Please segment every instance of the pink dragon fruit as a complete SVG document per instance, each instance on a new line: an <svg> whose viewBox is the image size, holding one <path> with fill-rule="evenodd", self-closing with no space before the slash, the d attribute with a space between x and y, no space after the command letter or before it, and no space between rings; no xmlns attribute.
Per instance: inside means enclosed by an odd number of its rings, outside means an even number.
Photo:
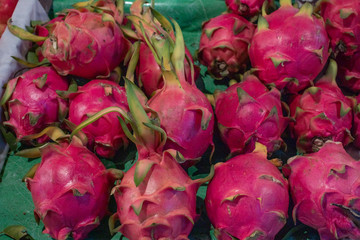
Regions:
<svg viewBox="0 0 360 240"><path fill-rule="evenodd" d="M106 170L104 166L99 159L82 144L78 138L74 137L71 143L64 141L57 144L51 144L41 148L42 159L40 165L37 169L33 178L26 178L27 186L31 193L35 207L34 214L37 221L43 221L45 228L44 233L50 234L54 239L64 240L71 236L76 240L81 239L85 239L88 233L97 227L107 211L108 202L110 195L110 191L116 178L115 170Z"/></svg>
<svg viewBox="0 0 360 240"><path fill-rule="evenodd" d="M237 73L243 69L248 59L248 46L253 36L255 27L244 18L232 13L224 14L211 19L203 24L202 29L202 33L199 46L198 54L198 58L201 64L202 64L208 68L208 72L218 79Z"/></svg>
<svg viewBox="0 0 360 240"><path fill-rule="evenodd" d="M355 53L351 56L338 55L337 57L337 61L339 66L339 75L338 73L339 81L339 85L348 89L356 93L360 93L360 51Z"/></svg>
<svg viewBox="0 0 360 240"><path fill-rule="evenodd" d="M260 11L262 6L265 1L266 0L225 0L225 2L229 10L236 14L249 18L256 16Z"/></svg>
<svg viewBox="0 0 360 240"><path fill-rule="evenodd" d="M143 41L140 45L139 60L137 67L137 73L139 81L139 85L140 85L147 96L150 97L156 90L160 89L164 86L164 82L162 76L161 70L152 53L152 52L146 44ZM190 84L194 84L200 72L199 68L195 65L195 75L193 80L190 64L185 60L184 64L185 66L186 81L190 83ZM186 54L191 62L193 63L192 57L188 49L185 47Z"/></svg>
<svg viewBox="0 0 360 240"><path fill-rule="evenodd" d="M191 85L186 82L180 82L176 79L176 75L168 74L165 78L165 86L160 90L148 101L147 105L157 113L160 121L160 125L164 130L168 137L164 149L174 149L180 152L187 161L182 163L183 167L189 167L197 162L209 147L213 144L212 140L213 136L214 116L211 105L205 95L193 85Z"/></svg>
<svg viewBox="0 0 360 240"><path fill-rule="evenodd" d="M360 231L358 227L359 222L353 214L360 211L360 174L360 162L356 161L349 155L345 151L341 143L330 142L326 142L319 152L313 153L303 156L297 156L288 160L289 170L288 170L291 193L295 206L293 210L293 218L299 220L303 223L313 228L317 229L322 240L349 239L360 239Z"/></svg>
<svg viewBox="0 0 360 240"><path fill-rule="evenodd" d="M246 75L243 81L230 86L225 92L215 92L215 112L221 137L232 153L253 151L256 142L264 144L270 153L279 149L282 143L281 135L287 126L288 120L283 116L279 90L273 87L270 91L253 75Z"/></svg>
<svg viewBox="0 0 360 240"><path fill-rule="evenodd" d="M353 121L352 132L354 139L354 145L358 148L360 148L360 94L355 98L356 100L356 104L353 110L353 114L354 119Z"/></svg>
<svg viewBox="0 0 360 240"><path fill-rule="evenodd" d="M259 18L258 26L250 45L249 54L251 63L259 77L265 84L275 84L278 89L286 88L290 93L296 93L311 85L312 82L321 71L325 65L329 56L329 41L323 20L312 15L313 8L310 3L304 4L300 10L292 6L290 0L280 0L281 7L277 10L269 15Z"/></svg>
<svg viewBox="0 0 360 240"><path fill-rule="evenodd" d="M18 0L0 0L0 37L1 37L6 28L6 24L9 18L11 18L12 15L15 9L18 2Z"/></svg>
<svg viewBox="0 0 360 240"><path fill-rule="evenodd" d="M113 82L106 80L92 80L83 86L79 87L78 91L70 95L69 120L73 123L77 125L91 116L103 109L109 107L118 107L127 112L129 111L124 88ZM85 127L82 131L87 135L89 148L94 150L98 155L109 158L113 157L118 149L123 146L127 146L128 142L127 138L123 131L120 123L118 119L121 115L115 112L105 115L93 123ZM141 99L143 103L146 99Z"/></svg>
<svg viewBox="0 0 360 240"><path fill-rule="evenodd" d="M259 147L254 152L236 156L224 163L219 163L215 165L215 174L213 179L209 183L205 199L205 203L208 216L215 229L215 233L218 240L247 239L268 240L276 238L274 237L286 223L289 203L288 183L277 168L267 159L266 146Z"/></svg>
<svg viewBox="0 0 360 240"><path fill-rule="evenodd" d="M112 16L106 13L101 14L93 12L81 12L77 10L70 9L64 19L64 21L55 22L51 33L44 43L42 53L44 57L48 59L55 69L62 75L66 75L70 74L90 79L98 77L108 77L113 69L119 65L124 58L129 47L129 43L124 37L120 29Z"/></svg>
<svg viewBox="0 0 360 240"><path fill-rule="evenodd" d="M353 104L350 98L345 97L337 85L335 80L337 72L337 66L335 61L331 59L326 75L321 78L314 86L305 90L303 94L297 95L290 104L291 117L295 118L295 122L290 122L289 126L295 138L297 138L297 147L300 152L310 152L318 150L318 148L322 146L325 141L330 140L342 142L344 146L352 141L352 137L350 133L353 115L351 109Z"/></svg>
<svg viewBox="0 0 360 240"><path fill-rule="evenodd" d="M19 140L26 136L38 133L46 127L57 123L61 121L66 117L68 109L68 105L67 101L59 97L56 92L57 90L62 91L66 91L68 88L68 83L66 79L58 75L56 71L50 67L39 67L30 70L8 82L6 90L0 104L7 109L7 121L3 122L3 124L10 127L15 133Z"/></svg>
<svg viewBox="0 0 360 240"><path fill-rule="evenodd" d="M321 15L324 19L326 23L326 30L330 36L331 42L331 46L336 55L339 52L343 53L348 56L353 54L355 51L359 51L360 41L360 2L351 0L329 0L321 2Z"/></svg>
<svg viewBox="0 0 360 240"><path fill-rule="evenodd" d="M179 25L174 21L176 33L176 39L175 44L172 43L173 39L169 33L163 38L151 37L150 39L146 33L142 36L146 41L149 47L153 52L154 56L162 56L161 66L162 76L164 80L164 84L163 88L157 91L147 103L148 107L157 113L161 128L167 133L167 141L164 149L174 149L180 152L186 162L182 162L183 167L189 167L197 162L212 143L214 119L212 107L205 95L194 85L189 84L186 79L186 73L184 65L185 55L185 46L183 36Z"/></svg>
<svg viewBox="0 0 360 240"><path fill-rule="evenodd" d="M157 125L153 125L159 122L154 119L150 120L135 96L134 87L128 80L126 84L128 101L132 117L130 123L134 132L134 136L130 138L136 143L138 154L138 159L136 164L126 172L123 179L112 189L117 205L117 213L110 218L110 226L114 228L114 219L119 218L121 225L112 232L120 231L126 237L131 240L146 239L186 239L192 229L195 220L197 216L196 211L196 192L201 183L208 181L213 175L203 179L191 180L187 174L177 162L175 159L179 155L173 150L167 150L163 153L163 147L166 140L166 133Z"/></svg>

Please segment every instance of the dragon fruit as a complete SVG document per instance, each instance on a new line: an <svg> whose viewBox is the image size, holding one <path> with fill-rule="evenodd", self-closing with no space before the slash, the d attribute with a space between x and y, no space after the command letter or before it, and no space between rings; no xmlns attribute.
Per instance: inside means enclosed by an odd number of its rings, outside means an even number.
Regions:
<svg viewBox="0 0 360 240"><path fill-rule="evenodd" d="M262 6L265 1L266 0L225 0L225 2L229 10L236 14L249 18L256 16L260 11Z"/></svg>
<svg viewBox="0 0 360 240"><path fill-rule="evenodd" d="M46 58L61 75L66 75L70 74L89 79L109 77L112 70L118 66L124 58L131 44L125 38L115 18L117 15L111 11L108 13L100 8L96 8L98 12L92 12L85 9L68 9L62 20L54 21L48 29L50 36L39 36L30 33L14 25L9 20L8 25L9 29L13 34L18 36L22 39L39 42L42 47L41 55ZM40 35L47 34L43 30Z"/></svg>
<svg viewBox="0 0 360 240"><path fill-rule="evenodd" d="M85 239L88 233L97 227L107 211L108 202L110 195L110 191L116 178L121 177L121 174L114 174L117 170L106 170L104 166L99 159L82 144L78 138L74 137L71 142L63 141L58 144L50 144L45 147L41 148L42 159L40 164L35 173L34 177L26 179L27 186L31 193L35 207L34 214L37 222L42 221L45 227L44 233L50 234L54 239L64 240L71 236L76 240L81 239Z"/></svg>
<svg viewBox="0 0 360 240"><path fill-rule="evenodd" d="M193 85L189 84L186 80L186 76L184 64L185 58L185 46L183 36L180 28L178 24L174 22L175 28L177 32L175 44L169 32L164 33L164 38L159 38L155 36L148 36L148 32L142 31L140 38L150 46L153 52L154 57L162 56L161 59L161 68L164 81L164 85L147 103L153 114L158 116L157 120L161 122L161 126L167 134L167 143L163 150L174 149L180 152L181 157L177 158L182 163L184 167L188 167L196 163L210 146L213 146L212 138L213 134L214 116L211 105L205 95ZM133 22L134 26L150 24L139 15L134 22L133 16L127 17ZM133 78L133 72L128 70L134 67L132 60L136 58L133 52L126 76L128 79ZM161 17L159 12L154 19L158 18L164 20L164 17ZM141 5L142 1L136 1L132 6L136 3ZM192 64L189 60L190 68L193 69Z"/></svg>
<svg viewBox="0 0 360 240"><path fill-rule="evenodd" d="M224 163L219 163L215 165L215 174L213 179L209 183L205 199L205 203L208 216L215 229L215 233L218 240L249 239L268 240L276 238L274 237L286 223L289 204L288 182L282 175L278 169L267 159L266 146L256 147L255 152L239 155L231 159Z"/></svg>
<svg viewBox="0 0 360 240"><path fill-rule="evenodd" d="M195 180L191 180L187 174L177 162L175 159L179 155L173 150L167 150L163 152L163 147L166 140L166 134L157 124L156 119L149 119L135 95L134 87L131 82L127 81L126 84L127 94L130 111L132 116L130 122L134 131L134 136L130 137L136 144L138 152L138 159L135 165L126 172L123 179L112 189L117 205L117 212L110 218L109 222L113 233L119 231L126 237L131 240L146 239L186 239L192 229L195 220L197 216L196 209L196 192L201 183L208 181L212 174L207 178ZM118 228L114 229L114 219L119 218L121 224Z"/></svg>
<svg viewBox="0 0 360 240"><path fill-rule="evenodd" d="M356 93L360 93L360 51L355 53L351 56L345 56L342 54L337 56L337 61L339 65L339 75L338 73L339 81L339 85L348 89Z"/></svg>
<svg viewBox="0 0 360 240"><path fill-rule="evenodd" d="M0 37L1 37L6 28L6 24L9 18L11 18L12 15L18 2L18 0L0 0Z"/></svg>
<svg viewBox="0 0 360 240"><path fill-rule="evenodd" d="M57 123L66 117L68 109L68 105L67 101L59 97L56 92L57 90L62 91L66 91L68 88L68 81L63 77L59 76L53 68L49 67L39 67L30 70L13 79L8 82L6 90L0 104L5 107L7 111L6 115L8 119L3 124L11 128L15 133L19 140L26 136L38 133L46 127Z"/></svg>
<svg viewBox="0 0 360 240"><path fill-rule="evenodd" d="M203 24L202 29L202 33L199 46L198 54L198 58L201 64L207 67L209 73L213 75L214 78L220 79L229 75L235 74L244 69L245 66L248 59L248 46L253 36L255 27L244 18L232 13L223 14L211 19Z"/></svg>
<svg viewBox="0 0 360 240"><path fill-rule="evenodd" d="M212 138L213 134L214 116L211 105L205 95L194 85L187 83L186 74L184 63L185 59L185 46L183 36L180 28L178 24L174 22L176 32L175 45L170 33L165 33L163 38L154 37L143 31L143 35L141 37L151 50L155 58L161 57L161 62L155 61L161 68L164 86L153 95L147 103L148 107L157 114L161 128L167 133L167 141L164 150L171 149L177 150L182 156L182 164L184 168L189 167L197 162L209 147L213 145Z"/></svg>
<svg viewBox="0 0 360 240"><path fill-rule="evenodd" d="M106 80L92 80L83 86L79 87L78 92L70 94L69 116L69 120L73 123L77 125L96 113L105 108L115 106L120 108L127 112L129 111L124 88L113 82ZM123 131L118 119L121 115L114 112L103 116L95 122L83 128L83 132L87 135L89 148L94 150L98 155L109 158L113 157L118 149L123 146L126 147L128 143L127 138ZM147 101L142 98L142 102Z"/></svg>
<svg viewBox="0 0 360 240"><path fill-rule="evenodd" d="M360 41L360 2L351 0L329 0L321 2L321 15L324 19L326 23L326 30L330 36L331 42L331 46L336 55L339 52L348 56L353 54L355 51L359 51Z"/></svg>
<svg viewBox="0 0 360 240"><path fill-rule="evenodd" d="M263 144L267 147L269 154L279 149L282 143L281 135L287 126L288 120L283 116L279 90L273 87L270 91L253 75L246 75L243 81L230 86L225 92L215 92L215 112L221 137L232 153L253 151L256 141Z"/></svg>
<svg viewBox="0 0 360 240"><path fill-rule="evenodd" d="M302 156L297 156L288 160L289 169L288 170L291 193L295 206L293 210L293 218L299 220L303 223L313 228L317 229L322 240L343 239L360 239L360 231L358 227L359 222L357 213L360 211L360 194L359 190L360 184L360 162L356 161L349 155L345 151L341 143L330 142L326 142L322 148L317 152Z"/></svg>
<svg viewBox="0 0 360 240"><path fill-rule="evenodd" d="M356 104L354 108L353 115L354 113L353 117L354 117L352 129L352 134L354 138L354 145L358 148L360 148L360 94L354 99L356 100Z"/></svg>
<svg viewBox="0 0 360 240"><path fill-rule="evenodd" d="M129 47L129 43L124 37L120 29L111 15L104 13L103 14L92 12L81 12L77 10L70 9L64 19L64 21L55 22L49 37L44 41L42 53L50 62L57 71L62 75L66 75L70 74L90 79L98 77L108 77L113 69L119 65L124 58Z"/></svg>
<svg viewBox="0 0 360 240"><path fill-rule="evenodd" d="M181 164L185 167L189 167L198 161L208 148L213 144L212 140L213 136L214 116L211 105L205 95L193 85L191 85L186 82L179 82L174 74L168 74L165 78L165 86L154 95L146 104L157 113L160 121L160 125L164 130L168 137L164 149L174 149L180 152L187 161Z"/></svg>
<svg viewBox="0 0 360 240"><path fill-rule="evenodd" d="M137 72L138 78L140 83L139 84L142 88L146 95L149 97L157 90L163 88L164 84L160 67L153 56L152 52L146 44L143 41L140 45L139 60L137 67ZM187 61L184 62L185 67L186 81L193 85L197 78L199 74L199 68L195 67L195 75L193 80L192 76L191 67ZM193 60L189 50L185 47L186 55L193 64Z"/></svg>
<svg viewBox="0 0 360 240"><path fill-rule="evenodd" d="M249 52L250 61L261 81L267 84L275 84L278 89L286 88L290 93L296 93L311 85L314 80L324 67L329 56L329 40L325 28L325 24L323 20L312 15L313 8L310 3L305 3L300 10L292 6L290 0L280 0L281 7L277 10L269 15L259 18L258 25L250 45Z"/></svg>
<svg viewBox="0 0 360 240"><path fill-rule="evenodd" d="M353 140L349 130L352 128L352 121L353 115L351 109L353 104L351 99L344 96L340 89L336 84L337 65L335 61L331 59L326 75L321 78L314 86L305 90L303 94L297 95L290 104L291 117L295 118L295 122L290 122L289 126L293 134L297 139L297 147L300 152L310 152L318 150L318 148L322 146L325 141L330 140L342 142L345 146Z"/></svg>

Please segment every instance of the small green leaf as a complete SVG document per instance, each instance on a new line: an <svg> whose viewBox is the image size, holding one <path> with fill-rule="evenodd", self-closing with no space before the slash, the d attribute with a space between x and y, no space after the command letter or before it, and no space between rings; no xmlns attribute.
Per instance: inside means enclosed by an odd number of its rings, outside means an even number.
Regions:
<svg viewBox="0 0 360 240"><path fill-rule="evenodd" d="M44 75L38 78L33 80L33 82L37 87L37 88L41 89L45 86L48 74L44 74Z"/></svg>
<svg viewBox="0 0 360 240"><path fill-rule="evenodd" d="M5 91L3 96L1 100L1 105L3 106L10 98L16 87L18 80L22 77L18 77L16 78L15 78L11 80L7 83Z"/></svg>
<svg viewBox="0 0 360 240"><path fill-rule="evenodd" d="M214 32L215 31L223 27L215 27L213 28L206 28L204 31L206 35L208 38L208 39L212 39L211 38Z"/></svg>
<svg viewBox="0 0 360 240"><path fill-rule="evenodd" d="M7 26L10 32L14 35L18 37L23 40L27 40L35 42L44 41L48 38L35 35L17 26L12 24L12 19L10 18L7 23Z"/></svg>
<svg viewBox="0 0 360 240"><path fill-rule="evenodd" d="M37 170L40 165L40 163L38 163L36 164L30 168L28 172L26 173L22 179L23 183L24 182L26 178L32 178L30 179L34 178L35 174Z"/></svg>
<svg viewBox="0 0 360 240"><path fill-rule="evenodd" d="M349 17L351 15L355 13L353 9L349 9L343 8L345 9L340 9L340 18L345 19Z"/></svg>
<svg viewBox="0 0 360 240"><path fill-rule="evenodd" d="M16 136L9 131L6 131L4 127L1 125L0 124L0 129L5 140L9 145L9 146L11 150L12 151L16 151L17 147L17 141Z"/></svg>
<svg viewBox="0 0 360 240"><path fill-rule="evenodd" d="M280 5L281 7L286 6L292 6L292 4L291 0L280 0Z"/></svg>
<svg viewBox="0 0 360 240"><path fill-rule="evenodd" d="M276 69L279 65L284 66L284 62L288 62L288 60L283 58L277 57L270 57L270 58L273 63Z"/></svg>
<svg viewBox="0 0 360 240"><path fill-rule="evenodd" d="M38 147L34 148L26 149L16 152L15 156L18 156L26 158L37 158L41 157L41 153Z"/></svg>
<svg viewBox="0 0 360 240"><path fill-rule="evenodd" d="M352 107L345 108L344 103L345 102L340 101L341 106L340 109L340 116L341 118L348 114L350 112L351 108Z"/></svg>
<svg viewBox="0 0 360 240"><path fill-rule="evenodd" d="M24 226L20 225L12 225L7 227L1 232L13 239L18 240L34 240L27 232L26 228Z"/></svg>
<svg viewBox="0 0 360 240"><path fill-rule="evenodd" d="M240 33L247 27L246 24L244 24L241 22L236 18L234 18L235 20L233 28L233 31L234 35L238 35Z"/></svg>
<svg viewBox="0 0 360 240"><path fill-rule="evenodd" d="M312 20L312 16L314 9L313 5L308 2L304 3L306 4L303 4L299 11L296 15L296 16L303 15L310 17Z"/></svg>
<svg viewBox="0 0 360 240"><path fill-rule="evenodd" d="M141 160L136 163L135 171L134 176L134 182L137 188L140 185L145 178L152 167L155 163L155 162L148 160L144 160L146 159L142 160Z"/></svg>
<svg viewBox="0 0 360 240"><path fill-rule="evenodd" d="M263 30L265 30L269 29L269 24L266 19L262 16L260 14L258 21L258 23L257 28L259 32Z"/></svg>

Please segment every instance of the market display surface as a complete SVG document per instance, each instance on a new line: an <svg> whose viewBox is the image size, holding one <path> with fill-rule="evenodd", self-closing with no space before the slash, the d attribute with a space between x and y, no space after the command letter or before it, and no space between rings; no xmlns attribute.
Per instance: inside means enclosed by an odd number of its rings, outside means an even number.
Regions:
<svg viewBox="0 0 360 240"><path fill-rule="evenodd" d="M23 1L0 0L0 34L5 30L3 39L14 39L14 55L10 55L3 78L4 88L1 100L2 118L0 130L9 147L8 156L0 161L0 233L0 239L125 239L136 240L171 239L268 240L309 239L313 240L360 239L360 114L360 0L324 0L294 3L289 0L271 1L257 0L165 1L124 0L53 1L49 21L38 0L32 0L36 17L31 13L25 24L20 20Z"/></svg>

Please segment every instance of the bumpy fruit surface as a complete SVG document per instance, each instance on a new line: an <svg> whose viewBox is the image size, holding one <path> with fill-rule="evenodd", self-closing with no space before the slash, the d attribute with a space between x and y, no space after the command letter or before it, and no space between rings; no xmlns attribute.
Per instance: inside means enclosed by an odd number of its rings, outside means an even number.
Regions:
<svg viewBox="0 0 360 240"><path fill-rule="evenodd" d="M198 53L198 58L201 64L202 64L208 68L208 72L216 78L220 79L229 75L235 74L244 69L245 64L248 59L248 47L254 32L254 26L244 18L232 13L227 14L223 14L211 19L203 24L202 31Z"/></svg>
<svg viewBox="0 0 360 240"><path fill-rule="evenodd" d="M151 50L143 41L140 45L139 60L136 71L139 80L139 84L143 90L145 94L149 97L157 90L161 89L165 85L162 77L162 73L160 67L156 61ZM195 66L194 79L192 78L191 68L186 58L184 62L185 73L186 79L188 83L193 84L197 78L199 74L199 69ZM188 49L186 47L185 52L190 61L193 63L192 57Z"/></svg>
<svg viewBox="0 0 360 240"><path fill-rule="evenodd" d="M290 122L289 126L297 140L297 147L300 152L308 152L317 151L319 147L321 147L325 141L330 140L342 142L345 146L353 140L349 130L352 128L352 121L353 115L351 110L353 103L349 98L345 97L341 90L336 84L335 80L337 71L337 67L335 61L330 61L330 65L327 74L320 79L314 86L307 89L301 94L296 96L290 105L291 118L292 116L296 122Z"/></svg>
<svg viewBox="0 0 360 240"><path fill-rule="evenodd" d="M331 47L335 53L342 53L348 56L353 54L356 51L360 51L360 2L351 0L328 0L321 2L321 15L326 23L326 30L330 36L331 42Z"/></svg>
<svg viewBox="0 0 360 240"><path fill-rule="evenodd" d="M127 112L129 111L124 87L121 87L116 83L106 80L92 80L83 86L79 87L78 92L70 95L69 118L70 121L77 125L91 116L103 109L109 107L118 107ZM110 158L114 156L116 151L123 146L127 146L128 141L123 131L120 123L118 119L121 115L114 112L105 115L93 123L87 126L82 130L87 136L89 141L88 146L101 156Z"/></svg>
<svg viewBox="0 0 360 240"><path fill-rule="evenodd" d="M190 160L183 164L184 167L188 167L194 164L203 155L210 145L213 145L214 114L211 105L206 97L197 87L186 82L179 82L175 77L175 75L171 75L166 81L164 87L153 96L147 103L149 107L158 113L161 128L163 128L167 135L167 141L163 149L174 149L180 152L186 160Z"/></svg>
<svg viewBox="0 0 360 240"><path fill-rule="evenodd" d="M325 24L323 20L312 15L312 6L308 3L304 5L300 10L292 6L290 1L281 1L281 7L273 13L259 18L258 26L250 45L249 52L250 60L252 65L256 70L260 80L267 84L274 83L279 90L285 88L292 93L296 93L311 85L312 82L321 71L325 65L329 56L329 40L325 28Z"/></svg>
<svg viewBox="0 0 360 240"><path fill-rule="evenodd" d="M197 216L196 211L196 194L197 190L200 185L198 182L191 180L187 174L168 151L161 154L152 154L145 158L139 158L138 162L126 173L120 184L113 189L118 208L117 213L121 223L119 230L125 236L131 240L146 239L186 239L192 229ZM143 180L139 183L139 175L144 173L144 171L148 171Z"/></svg>
<svg viewBox="0 0 360 240"><path fill-rule="evenodd" d="M35 207L34 213L37 221L41 220L44 224L45 228L44 232L56 239L65 240L71 235L75 240L80 239L85 239L88 233L97 227L106 213L111 189L115 180L106 170L104 166L98 158L78 141L74 137L72 143L62 142L58 145L52 144L41 149L42 160L33 178L26 178L27 185L31 193Z"/></svg>
<svg viewBox="0 0 360 240"><path fill-rule="evenodd" d="M119 218L121 224L119 228L111 230L114 231L120 231L123 235L131 240L146 239L170 239L174 240L187 239L193 227L196 216L196 193L201 183L208 181L212 177L213 171L209 178L191 180L185 171L177 162L178 154L175 150L163 150L166 136L165 132L159 128L157 119L150 120L147 114L141 106L135 95L135 88L130 81L126 81L126 86L128 101L132 119L130 122L134 131L134 136L130 138L135 141L138 152L138 159L135 165L130 168L125 174L123 179L112 189L117 205L117 213L111 217L109 223L114 218Z"/></svg>
<svg viewBox="0 0 360 240"><path fill-rule="evenodd" d="M282 142L281 135L287 126L288 120L283 116L279 90L273 87L269 92L266 86L261 83L255 75L247 75L242 82L233 85L223 92L215 93L215 112L217 119L220 132L222 139L230 149L231 153L240 152L252 152L255 146L255 142L259 142L265 145L270 153L279 149Z"/></svg>
<svg viewBox="0 0 360 240"><path fill-rule="evenodd" d="M70 74L85 78L92 79L99 77L106 78L115 67L119 65L125 56L130 44L124 37L120 29L114 19L110 14L103 13L103 14L87 11L81 12L77 10L70 9L65 17L63 21L59 21L55 22L49 35L42 46L42 53L44 57L48 59L55 69L62 75L66 75Z"/></svg>
<svg viewBox="0 0 360 240"><path fill-rule="evenodd" d="M352 134L354 138L354 145L358 148L360 148L360 93L359 95L355 97L356 101L356 104L353 110L353 117L354 117L352 130Z"/></svg>
<svg viewBox="0 0 360 240"><path fill-rule="evenodd" d="M360 162L356 161L349 155L345 151L341 143L327 142L318 152L302 156L297 156L293 158L289 159L288 163L291 170L289 178L290 187L295 206L293 212L293 217L299 220L303 223L313 228L317 229L322 240L349 239L360 239L360 231L353 219L357 219L351 213L351 211L360 211L360 195L359 191L360 183Z"/></svg>
<svg viewBox="0 0 360 240"><path fill-rule="evenodd" d="M214 177L209 183L205 200L207 213L211 222L215 227L218 240L247 239L274 239L276 235L285 224L289 205L288 183L277 168L266 158L266 151L262 152L255 150L254 152L240 155L233 158L224 163L219 163L215 165L215 173Z"/></svg>
<svg viewBox="0 0 360 240"><path fill-rule="evenodd" d="M360 51L355 53L351 56L345 56L342 54L337 56L337 60L339 67L339 75L338 73L339 81L339 85L342 86L355 93L360 93Z"/></svg>
<svg viewBox="0 0 360 240"><path fill-rule="evenodd" d="M260 12L262 6L265 0L226 0L225 2L229 10L230 10L234 13L248 18L252 17L256 15Z"/></svg>
<svg viewBox="0 0 360 240"><path fill-rule="evenodd" d="M68 88L68 83L66 79L58 75L58 74L52 67L38 67L28 71L16 78L12 79L8 82L6 91L2 100L6 105L9 119L2 124L8 126L16 133L16 137L21 140L25 136L38 133L48 126L59 122L66 117L68 106L67 101L59 97L56 92L57 90L62 91L66 91Z"/></svg>

